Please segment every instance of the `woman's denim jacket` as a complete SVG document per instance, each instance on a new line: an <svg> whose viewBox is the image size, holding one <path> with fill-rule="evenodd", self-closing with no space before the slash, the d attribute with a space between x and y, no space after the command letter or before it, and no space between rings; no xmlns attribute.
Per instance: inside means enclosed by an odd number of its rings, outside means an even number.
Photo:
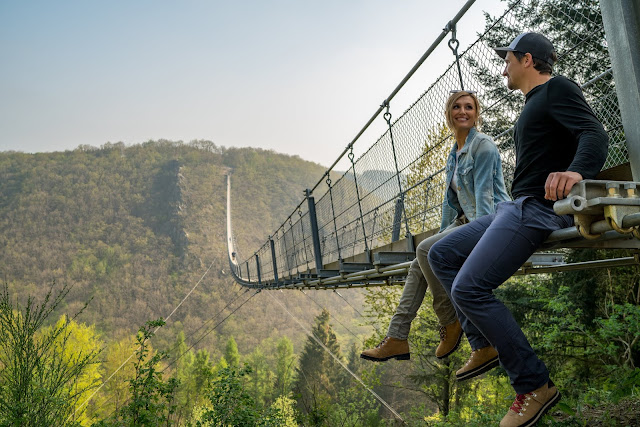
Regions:
<svg viewBox="0 0 640 427"><path fill-rule="evenodd" d="M510 199L505 187L499 152L492 138L472 128L459 154L457 176L458 193L457 194L450 188L456 162L457 143L453 146L446 163L446 192L442 207L442 219L440 231L448 227L459 217L464 214L469 221L494 212L497 204Z"/></svg>

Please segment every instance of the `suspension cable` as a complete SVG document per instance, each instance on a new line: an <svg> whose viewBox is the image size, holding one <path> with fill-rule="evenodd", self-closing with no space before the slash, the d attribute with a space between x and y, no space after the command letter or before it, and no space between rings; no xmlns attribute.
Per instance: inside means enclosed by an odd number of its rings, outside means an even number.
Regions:
<svg viewBox="0 0 640 427"><path fill-rule="evenodd" d="M432 43L422 56L413 67L385 100L381 106L376 111L364 126L356 135L343 151L326 171L318 181L310 190L311 193L317 189L322 183L325 176L328 180L331 172L345 155L352 150L353 146L380 114L384 109L384 105L390 102L404 86L445 38L449 32L449 28L444 28L440 34ZM466 2L454 17L447 25L455 25L465 14L477 0L467 0ZM299 209L304 200L297 205L296 209ZM282 223L281 227L285 226Z"/></svg>
<svg viewBox="0 0 640 427"><path fill-rule="evenodd" d="M409 227L409 219L407 215L405 203L404 204L405 193L402 188L402 184L400 178L400 173L393 134L393 127L391 121L392 116L390 112L390 106L389 101L385 100L382 106L386 107L386 111L383 116L388 125L388 130L391 143L394 162L396 172L396 176L399 189L399 194L405 220L406 235L408 240L411 234Z"/></svg>
<svg viewBox="0 0 640 427"><path fill-rule="evenodd" d="M378 215L379 207L376 207L374 211L372 223L371 240L371 247L375 246L374 245L374 240L376 231L375 226L376 228L376 222Z"/></svg>
<svg viewBox="0 0 640 427"><path fill-rule="evenodd" d="M68 417L66 421L72 418L76 414L78 410L85 406L112 377L124 367L134 355L135 351L99 386L96 389L81 405L75 408L72 414ZM208 273L212 267L215 261L212 261L208 268L196 283L187 294L166 318L163 319L165 323L177 310L186 300L193 292L196 288L202 281ZM153 333L154 335L159 330L160 326L158 326Z"/></svg>
<svg viewBox="0 0 640 427"><path fill-rule="evenodd" d="M464 91L464 87L462 73L461 68L458 51L458 48L460 44L459 40L456 37L456 23L450 21L445 28L445 30L449 29L451 32L451 38L448 43L449 48L451 49L454 55L459 77L460 83L460 89Z"/></svg>
<svg viewBox="0 0 640 427"><path fill-rule="evenodd" d="M333 292L334 293L336 294L348 304L359 316L364 318L365 316L347 300L336 290L338 289L334 289ZM375 329L375 326L374 327Z"/></svg>
<svg viewBox="0 0 640 427"><path fill-rule="evenodd" d="M163 319L165 323L166 323L177 310L186 300L192 293L201 282L208 273L213 265L215 261L212 261L212 262L204 273L198 281L187 294L183 299L173 310L167 317ZM160 329L159 325L154 332L154 335Z"/></svg>
<svg viewBox="0 0 640 427"><path fill-rule="evenodd" d="M352 371L347 367L343 361L339 358L320 340L309 330L287 309L285 305L281 303L270 291L268 294L279 304L300 327L311 338L319 345L352 376L370 393L382 404L398 419L404 424L407 425L407 424L397 411L381 397L370 388Z"/></svg>
<svg viewBox="0 0 640 427"><path fill-rule="evenodd" d="M365 227L359 188L357 180L357 176L354 158L355 157L353 151L353 146L351 146L350 151L348 157L352 165L353 172L354 178L354 182L360 215L362 223L363 238L365 247L365 251L367 254L367 258L370 258L369 253L369 249L367 241L366 229ZM354 250L355 248L355 241L354 243Z"/></svg>
<svg viewBox="0 0 640 427"><path fill-rule="evenodd" d="M189 335L185 337L185 341L193 336L199 331L214 320L216 319L241 296L247 293L251 288L243 288L241 287L240 291L234 296L230 302L229 302L213 316L209 318L206 322L203 323L197 328L193 331L189 333ZM177 348L176 344L167 351L171 352Z"/></svg>
<svg viewBox="0 0 640 427"><path fill-rule="evenodd" d="M336 290L338 289L334 289L333 292L335 293L349 305L361 318L366 319L367 319L367 316L365 316L346 299ZM369 321L368 324L381 336L387 336L386 332L383 333L377 326L374 322ZM415 343L411 337L407 337L407 340L411 346L415 346Z"/></svg>
<svg viewBox="0 0 640 427"><path fill-rule="evenodd" d="M291 272L292 269L289 262L290 257L287 242L287 232L285 229L284 225L285 225L287 221L286 220L281 229L282 229L282 245L280 245L284 247L284 257L285 263L284 261L285 267L287 272ZM291 214L288 218L289 226L289 227L293 227L292 226ZM293 247L295 246L295 242L292 246ZM278 241L280 241L279 238ZM281 251L282 253L282 248Z"/></svg>
<svg viewBox="0 0 640 427"><path fill-rule="evenodd" d="M355 338L358 339L360 338L353 332L343 323L336 317L333 318L346 330ZM300 289L300 291L319 307L324 310L329 311L315 300L307 293L302 289Z"/></svg>
<svg viewBox="0 0 640 427"><path fill-rule="evenodd" d="M331 187L332 182L330 178L331 177L327 177L326 182L329 188L329 193L332 213L334 229L336 240L337 251L339 260L342 260L341 252L340 248L340 244L338 235L336 218L333 198L332 191L332 185Z"/></svg>
<svg viewBox="0 0 640 427"><path fill-rule="evenodd" d="M444 29L441 33L409 72L393 91L385 100L388 104L402 88L406 83L414 74L448 34L448 30ZM383 106L380 106L363 128L347 146L325 173L324 176L328 176L329 172L332 170L366 130L375 120L383 110ZM477 0L468 0L462 7L450 22L456 24L475 2ZM313 191L321 184L322 179L321 178L311 190Z"/></svg>
<svg viewBox="0 0 640 427"><path fill-rule="evenodd" d="M163 372L174 364L186 354L201 341L212 332L225 321L237 311L248 302L256 295L262 291L258 289L246 300L220 321L212 328L210 329L197 340L186 350L177 358L166 366L162 371ZM246 290L249 291L249 289Z"/></svg>

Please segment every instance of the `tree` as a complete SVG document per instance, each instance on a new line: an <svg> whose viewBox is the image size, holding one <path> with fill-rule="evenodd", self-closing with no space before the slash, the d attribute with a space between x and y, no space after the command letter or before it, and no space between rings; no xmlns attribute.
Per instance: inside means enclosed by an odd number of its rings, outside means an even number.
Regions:
<svg viewBox="0 0 640 427"><path fill-rule="evenodd" d="M103 362L101 366L102 376L106 382L95 399L90 402L90 409L93 413L93 418L98 419L105 419L110 415L118 411L124 406L130 395L126 380L134 376L135 372L133 364L126 364L122 366L122 362L128 359L135 352L135 336L128 336L107 346L104 356Z"/></svg>
<svg viewBox="0 0 640 427"><path fill-rule="evenodd" d="M349 381L346 385L339 390L336 399L337 404L334 405L329 415L327 425L334 425L367 426L371 427L383 425L383 421L379 411L380 407L378 402L371 393L358 382L354 381ZM358 347L354 342L349 350L347 367L352 372L362 377L363 366Z"/></svg>
<svg viewBox="0 0 640 427"><path fill-rule="evenodd" d="M28 298L25 306L13 305L6 284L0 297L0 382L0 425L40 426L45 425L67 425L74 414L74 407L78 400L96 385L97 375L95 368L100 351L88 337L84 346L74 347L80 337L73 334L78 331L79 327L71 318L64 316L54 326L43 328L45 323L54 310L58 308L71 289L66 285L54 295L52 286L39 306L32 297Z"/></svg>
<svg viewBox="0 0 640 427"><path fill-rule="evenodd" d="M258 405L263 406L271 401L273 390L274 376L273 372L269 369L266 358L258 346L251 355L249 355L247 364L252 367L252 371L247 375L248 379L247 388L253 399Z"/></svg>
<svg viewBox="0 0 640 427"><path fill-rule="evenodd" d="M325 347L338 358L342 359L340 347L335 334L329 322L331 314L325 308L316 318L312 331L313 336L308 337L300 357L299 365L296 369L296 375L297 379L294 388L295 394L299 395L298 402L299 407L307 417L308 422L314 425L319 425L326 420L329 414L331 402L343 384L344 380L340 364L323 348Z"/></svg>
<svg viewBox="0 0 640 427"><path fill-rule="evenodd" d="M251 373L251 367L247 366L239 370L231 366L220 369L218 378L213 382L213 386L207 397L210 403L210 408L202 411L199 418L196 422L197 426L213 425L218 426L276 426L283 425L286 420L282 415L278 407L266 408L262 407L254 401L249 392L246 391L246 384L245 377Z"/></svg>
<svg viewBox="0 0 640 427"><path fill-rule="evenodd" d="M204 348L196 352L194 361L191 368L190 375L192 383L193 391L192 399L197 405L203 398L204 391L210 386L213 374L213 368L209 354Z"/></svg>
<svg viewBox="0 0 640 427"><path fill-rule="evenodd" d="M235 339L231 336L228 340L226 345L224 358L230 367L238 367L240 362L240 357Z"/></svg>
<svg viewBox="0 0 640 427"><path fill-rule="evenodd" d="M293 343L286 337L282 337L277 344L276 375L274 389L275 396L287 396L291 390L291 386L294 382L295 364L296 359L293 350Z"/></svg>
<svg viewBox="0 0 640 427"><path fill-rule="evenodd" d="M171 356L174 361L175 377L180 383L176 390L175 394L177 406L176 413L177 421L179 422L184 419L188 419L195 402L193 402L194 392L193 382L191 376L191 372L193 368L194 358L193 352L187 351L187 347L185 343L184 331L179 331L176 342L172 348Z"/></svg>
<svg viewBox="0 0 640 427"><path fill-rule="evenodd" d="M103 345L96 332L94 326L87 326L69 318L63 314L55 325L44 329L41 333L41 335L51 334L55 328L67 328L68 337L59 336L56 343L56 351L62 354L63 359L71 366L79 355L95 353L101 353ZM70 421L75 421L84 424L89 421L84 406L79 410L77 408L85 403L92 393L92 389L99 383L102 376L99 363L93 363L89 365L77 376L73 385L73 392L76 393L74 405L76 409Z"/></svg>
<svg viewBox="0 0 640 427"><path fill-rule="evenodd" d="M136 339L139 347L136 351L134 364L135 372L134 378L128 380L130 393L131 396L128 403L111 418L103 421L97 425L110 426L119 426L123 425L136 426L144 426L171 425L171 416L177 410L174 401L174 393L180 382L175 378L171 378L167 381L163 381L163 373L158 368L158 364L169 356L163 352L152 353L148 340L155 335L154 329L166 325L163 319L153 321L149 321L140 329Z"/></svg>
<svg viewBox="0 0 640 427"><path fill-rule="evenodd" d="M282 395L281 394L274 402L271 407L273 410L277 410L280 414L281 419L278 425L280 427L297 427L295 408L295 401L289 397Z"/></svg>
<svg viewBox="0 0 640 427"><path fill-rule="evenodd" d="M575 386L593 387L595 379L600 378L612 384L605 387L621 388L620 384L633 377L633 372L640 362L640 296L639 273L637 268L626 268L569 271L545 277L537 275L532 277L512 279L509 285L497 293L507 304L518 321L530 327L523 329L534 347L557 378L556 382L563 386L565 381L571 385L564 394L580 393L581 388ZM602 259L610 257L627 255L626 251L575 250L566 254L566 261L571 263Z"/></svg>

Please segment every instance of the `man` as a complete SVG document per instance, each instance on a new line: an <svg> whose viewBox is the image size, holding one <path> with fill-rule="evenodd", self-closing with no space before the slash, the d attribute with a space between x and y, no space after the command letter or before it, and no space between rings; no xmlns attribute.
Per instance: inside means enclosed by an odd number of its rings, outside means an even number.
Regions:
<svg viewBox="0 0 640 427"><path fill-rule="evenodd" d="M527 426L535 424L546 411L559 401L560 394L551 380L546 366L536 355L509 310L493 294L493 290L509 278L528 259L553 231L571 226L573 217L556 215L553 210L554 201L565 198L573 186L581 180L594 178L606 160L608 136L586 102L578 85L562 76L551 77L552 67L557 59L552 43L539 33L524 33L515 38L508 47L494 48L507 64L502 75L507 77L508 89L519 90L526 96L525 104L514 128L516 164L512 186L513 201L500 203L495 214L485 216L450 234L431 248L429 261L435 274L451 297L461 323L474 351L466 365L455 374L461 380L483 373L495 363L495 354L485 354L482 349L492 346L497 350L500 362L509 376L517 395L513 404L501 422L500 426Z"/></svg>

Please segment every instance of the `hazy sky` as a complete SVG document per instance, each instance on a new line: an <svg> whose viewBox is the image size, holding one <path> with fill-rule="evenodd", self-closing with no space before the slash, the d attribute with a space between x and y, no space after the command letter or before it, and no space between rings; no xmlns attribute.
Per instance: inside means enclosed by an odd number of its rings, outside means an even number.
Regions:
<svg viewBox="0 0 640 427"><path fill-rule="evenodd" d="M0 5L0 149L30 152L62 151L86 144L95 146L121 141L128 145L158 139L181 140L206 139L223 146L253 146L298 156L329 166L346 147L466 1L404 0L393 2L378 0L287 0L183 1L147 0L73 1L1 0ZM445 41L391 104L394 117L398 117L454 58ZM497 15L507 7L499 0L477 0L457 26L462 50L476 39L476 33L484 29L483 9ZM384 122L380 116L371 132L376 138L381 134ZM356 144L356 154L364 152L375 138Z"/></svg>

